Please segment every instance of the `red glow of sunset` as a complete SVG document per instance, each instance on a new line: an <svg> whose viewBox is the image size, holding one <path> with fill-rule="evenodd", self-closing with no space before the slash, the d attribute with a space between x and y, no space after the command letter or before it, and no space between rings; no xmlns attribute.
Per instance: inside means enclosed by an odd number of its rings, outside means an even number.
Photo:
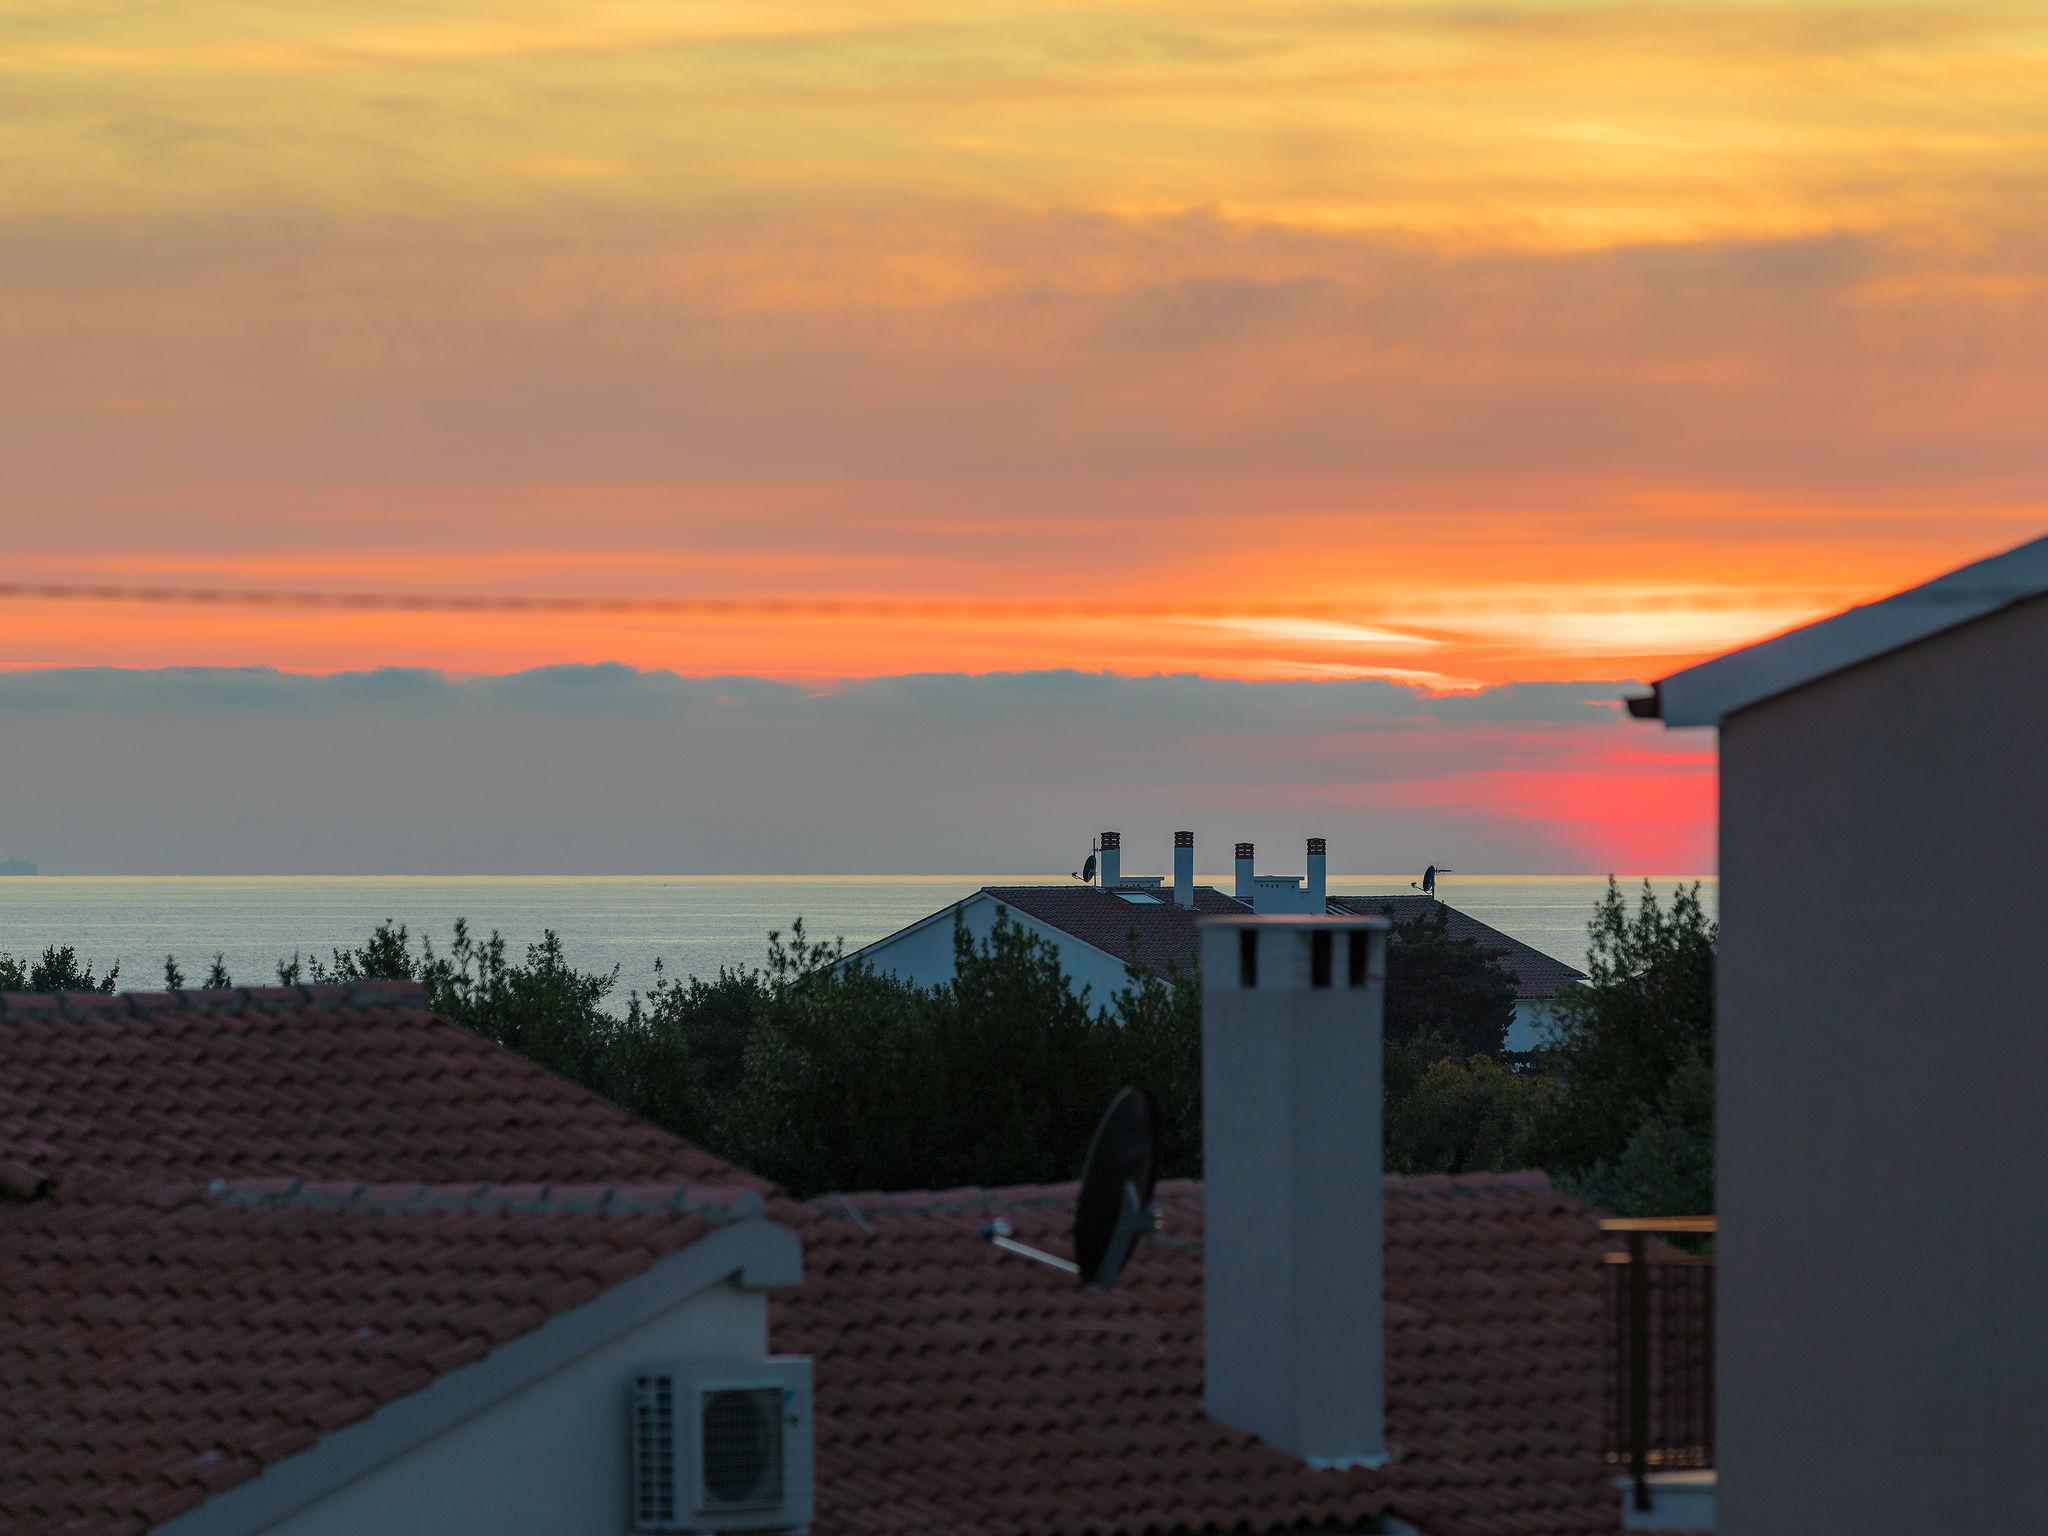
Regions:
<svg viewBox="0 0 2048 1536"><path fill-rule="evenodd" d="M239 9L202 0L141 15L33 2L1 28L0 341L0 667L264 667L315 674L402 666L476 676L582 661L839 688L860 677L1044 670L1402 684L1429 698L1529 683L1641 681L2016 544L2048 523L2048 294L2035 186L2047 119L2048 21L2017 0L1865 11L1817 0L1445 7L1044 6L600 0L567 11L485 0L464 12L295 4L252 35ZM1556 763L1531 728L1503 727L1430 772L1473 807L1639 863L1707 856L1700 773L1617 756ZM356 593L425 601L366 607L35 596L46 585ZM565 611L545 599L674 604L668 611Z"/></svg>

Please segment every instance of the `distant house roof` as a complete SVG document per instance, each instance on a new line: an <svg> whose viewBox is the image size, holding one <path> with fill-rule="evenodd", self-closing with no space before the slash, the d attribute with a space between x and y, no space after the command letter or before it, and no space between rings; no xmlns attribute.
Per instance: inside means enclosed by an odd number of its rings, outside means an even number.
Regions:
<svg viewBox="0 0 2048 1536"><path fill-rule="evenodd" d="M1397 922L1408 922L1440 912L1446 915L1449 935L1454 940L1473 940L1497 952L1502 965L1515 979L1518 999L1543 1000L1586 978L1584 973L1430 896L1406 893L1381 896L1343 896L1331 898L1331 907L1361 915L1387 915Z"/></svg>
<svg viewBox="0 0 2048 1536"><path fill-rule="evenodd" d="M1210 886L1196 886L1193 910L1173 905L1170 888L1161 891L1159 904L1132 904L1110 890L1077 884L987 887L983 893L1122 961L1135 955L1140 964L1162 975L1176 969L1191 973L1198 953L1198 915L1244 913L1246 906ZM1333 911L1362 915L1388 915L1403 922L1437 909L1447 914L1453 939L1473 939L1496 951L1516 982L1518 998L1541 1000L1584 978L1581 972L1457 910L1418 893L1383 896L1342 896L1329 899Z"/></svg>
<svg viewBox="0 0 2048 1536"><path fill-rule="evenodd" d="M316 1444L341 1476L371 1414L435 1382L445 1411L458 1411L487 1355L542 1374L575 1342L548 1324L596 1301L640 1315L736 1272L770 1284L795 1279L795 1242L763 1248L765 1184L430 1013L417 986L377 984L176 994L0 996L0 1375L13 1409L0 1419L0 1527L123 1533L156 1526L226 1489L245 1501L264 1492L256 1474Z"/></svg>
<svg viewBox="0 0 2048 1536"><path fill-rule="evenodd" d="M1139 964L1163 976L1175 970L1192 973L1199 947L1196 917L1202 913L1242 913L1244 906L1210 886L1195 886L1193 909L1176 906L1171 888L1114 887L1107 889L1076 883L1065 885L984 887L983 894L1104 952L1121 962L1135 957ZM1128 890L1131 895L1155 897L1156 901L1130 902L1115 891Z"/></svg>
<svg viewBox="0 0 2048 1536"><path fill-rule="evenodd" d="M816 1357L817 1536L1150 1536L1154 1533L1353 1530L1390 1512L1432 1536L1574 1536L1618 1531L1621 1505L1601 1449L1602 1335L1609 1305L1596 1213L1553 1191L1539 1173L1387 1179L1385 1206L1387 1436L1396 1461L1380 1471L1317 1471L1203 1414L1202 1187L1186 1180L1160 1185L1161 1233L1142 1244L1114 1291L1101 1295L979 1240L980 1223L1001 1215L1025 1242L1067 1252L1072 1186L819 1198L799 1221L808 1278L770 1303L773 1345Z"/></svg>
<svg viewBox="0 0 2048 1536"><path fill-rule="evenodd" d="M2042 537L1878 602L1862 605L1674 674L1654 684L1654 694L1628 701L1631 712L1639 717L1660 719L1670 726L1715 725L1731 713L2020 602L2048 595L2048 537Z"/></svg>

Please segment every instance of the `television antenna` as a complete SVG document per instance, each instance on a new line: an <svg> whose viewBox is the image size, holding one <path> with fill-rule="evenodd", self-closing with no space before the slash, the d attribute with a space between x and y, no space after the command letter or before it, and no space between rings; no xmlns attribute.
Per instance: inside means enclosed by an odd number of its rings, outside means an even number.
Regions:
<svg viewBox="0 0 2048 1536"><path fill-rule="evenodd" d="M1448 868L1440 868L1432 864L1425 871L1420 882L1411 881L1411 888L1416 889L1433 898L1435 896L1437 880L1440 875L1456 872Z"/></svg>
<svg viewBox="0 0 2048 1536"><path fill-rule="evenodd" d="M999 1218L984 1224L980 1234L993 1245L1075 1276L1081 1285L1097 1292L1110 1290L1140 1239L1158 1228L1152 1201L1156 1180L1157 1109L1151 1094L1142 1088L1125 1088L1116 1095L1094 1132L1082 1170L1075 1209L1073 1236L1074 1259L1066 1259L1017 1241L1008 1222Z"/></svg>

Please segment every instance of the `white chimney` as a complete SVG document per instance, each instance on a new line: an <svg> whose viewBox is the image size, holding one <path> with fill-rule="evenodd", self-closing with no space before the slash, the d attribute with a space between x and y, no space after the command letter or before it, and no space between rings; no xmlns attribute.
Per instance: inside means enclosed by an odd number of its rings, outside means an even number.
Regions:
<svg viewBox="0 0 2048 1536"><path fill-rule="evenodd" d="M1326 840L1320 837L1307 838L1306 863L1307 910L1315 915L1325 912L1327 905L1327 863Z"/></svg>
<svg viewBox="0 0 2048 1536"><path fill-rule="evenodd" d="M1113 831L1105 831L1100 834L1099 864L1101 885L1104 890L1120 883L1120 833Z"/></svg>
<svg viewBox="0 0 2048 1536"><path fill-rule="evenodd" d="M1386 921L1378 918L1230 915L1202 923L1206 1413L1320 1469L1384 1463L1381 1211L1381 1051Z"/></svg>
<svg viewBox="0 0 2048 1536"><path fill-rule="evenodd" d="M1182 908L1191 908L1195 905L1194 890L1194 836L1192 831L1177 831L1174 835L1173 887L1175 904Z"/></svg>
<svg viewBox="0 0 2048 1536"><path fill-rule="evenodd" d="M1240 842L1235 845L1235 899L1251 908L1255 903L1255 883L1253 869L1254 845L1247 842Z"/></svg>

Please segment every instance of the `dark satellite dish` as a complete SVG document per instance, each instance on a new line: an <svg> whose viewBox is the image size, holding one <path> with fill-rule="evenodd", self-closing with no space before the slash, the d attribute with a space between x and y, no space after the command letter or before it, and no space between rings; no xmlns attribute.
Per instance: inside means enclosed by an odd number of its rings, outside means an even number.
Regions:
<svg viewBox="0 0 2048 1536"><path fill-rule="evenodd" d="M1097 855L1091 851L1084 862L1079 878L1084 882L1093 882L1097 866Z"/></svg>
<svg viewBox="0 0 2048 1536"><path fill-rule="evenodd" d="M1153 1229L1152 1200L1156 1180L1154 1162L1158 1113L1151 1095L1142 1088L1126 1088L1116 1096L1097 1127L1083 1168L1074 1224L1074 1251L1082 1284L1101 1291L1114 1284L1138 1240Z"/></svg>
<svg viewBox="0 0 2048 1536"><path fill-rule="evenodd" d="M1411 886L1422 891L1427 895L1434 896L1437 878L1441 874L1447 874L1456 872L1448 868L1440 869L1432 864L1426 869L1420 882L1411 882Z"/></svg>
<svg viewBox="0 0 2048 1536"><path fill-rule="evenodd" d="M1113 1285L1138 1241L1157 1227L1152 1205L1157 1113L1153 1097L1143 1089L1127 1088L1118 1093L1096 1128L1082 1171L1074 1221L1074 1260L1061 1258L1014 1239L1009 1222L998 1218L983 1225L981 1237L998 1247L1073 1275L1090 1290L1106 1291Z"/></svg>

